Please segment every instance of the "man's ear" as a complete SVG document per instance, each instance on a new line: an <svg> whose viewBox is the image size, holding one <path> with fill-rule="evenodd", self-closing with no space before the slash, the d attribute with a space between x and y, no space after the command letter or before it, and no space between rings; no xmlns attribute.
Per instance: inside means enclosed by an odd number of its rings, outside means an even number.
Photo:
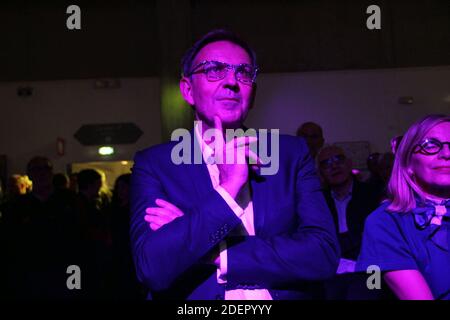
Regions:
<svg viewBox="0 0 450 320"><path fill-rule="evenodd" d="M188 104L192 106L195 105L193 96L192 83L190 79L186 77L182 77L180 81L180 91L183 98Z"/></svg>

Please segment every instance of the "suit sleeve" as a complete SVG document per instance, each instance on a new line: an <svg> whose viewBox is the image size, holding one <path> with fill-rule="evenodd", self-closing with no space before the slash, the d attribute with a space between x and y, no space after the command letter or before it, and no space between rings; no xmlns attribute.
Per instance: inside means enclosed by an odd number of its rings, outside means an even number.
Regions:
<svg viewBox="0 0 450 320"><path fill-rule="evenodd" d="M242 282L252 287L275 288L282 287L297 282L323 280L331 277L335 274L339 260L339 249L332 217L324 199L313 161L306 149L306 145L303 139L296 139L300 145L292 145L298 153L296 170L296 188L295 193L296 205L297 225L294 232L263 239L257 236L246 236L243 241L235 245L228 247L228 272L227 276L228 284L232 286L239 286Z"/></svg>
<svg viewBox="0 0 450 320"><path fill-rule="evenodd" d="M157 173L161 170L170 170L170 167L160 168L164 165L169 166L173 164L155 164L155 160L159 155L155 152L137 152L134 160L135 162L132 172L130 197L131 205L131 218L130 233L133 256L139 280L151 290L158 291L167 289L180 275L197 262L223 239L229 231L240 223L239 219L216 191L204 195L205 201L184 210L184 216L176 219L170 223L165 225L156 231L152 231L144 219L146 207L156 206L155 201L158 198L169 200L168 193Z"/></svg>

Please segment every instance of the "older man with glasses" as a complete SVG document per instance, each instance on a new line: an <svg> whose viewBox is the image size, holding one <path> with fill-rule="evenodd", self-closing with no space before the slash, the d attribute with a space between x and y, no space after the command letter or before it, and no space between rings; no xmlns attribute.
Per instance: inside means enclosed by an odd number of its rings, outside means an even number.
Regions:
<svg viewBox="0 0 450 320"><path fill-rule="evenodd" d="M352 175L352 161L346 155L343 149L336 146L327 146L320 150L317 159L319 171L326 188L324 192L326 200L334 219L339 241L341 248L341 258L338 270L338 276L327 284L327 297L330 299L358 299L371 298L371 296L365 287L365 282L366 278L352 274L355 266L356 260L359 254L365 218L379 206L378 193L374 192L370 185L359 181Z"/></svg>
<svg viewBox="0 0 450 320"><path fill-rule="evenodd" d="M131 184L131 241L138 277L149 290L149 298L190 299L245 299L258 300L315 298L321 294L319 281L332 277L337 267L339 252L331 215L325 203L313 161L304 140L296 137L280 135L276 141L279 145L279 170L273 175L264 175L259 155L251 150L250 144L261 137L234 137L228 141L223 138L226 129L241 129L254 100L257 74L256 56L247 43L229 31L215 30L204 36L189 49L183 59L180 91L185 101L193 108L197 124L191 132L194 148L201 148L204 162L200 164L174 164L171 157L175 142L169 142L136 153ZM230 151L245 150L245 162L210 162L211 157L222 156ZM210 140L204 133L211 129L218 134Z"/></svg>

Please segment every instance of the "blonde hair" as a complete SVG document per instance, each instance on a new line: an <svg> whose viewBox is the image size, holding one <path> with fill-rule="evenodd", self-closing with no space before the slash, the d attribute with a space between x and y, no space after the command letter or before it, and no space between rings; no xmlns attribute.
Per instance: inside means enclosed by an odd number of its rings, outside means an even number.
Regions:
<svg viewBox="0 0 450 320"><path fill-rule="evenodd" d="M15 184L18 189L18 192L21 194L25 194L32 191L33 182L32 184L32 182L27 175L16 174L12 174L14 175L11 175L10 179L13 180Z"/></svg>
<svg viewBox="0 0 450 320"><path fill-rule="evenodd" d="M418 143L422 141L429 130L441 123L446 122L450 122L450 116L446 115L429 115L413 124L407 131L403 137L397 150L391 176L388 185L388 198L391 202L387 209L388 211L405 212L412 210L416 207L416 194L419 198L424 199L424 194L415 181L414 174L410 168L412 154Z"/></svg>

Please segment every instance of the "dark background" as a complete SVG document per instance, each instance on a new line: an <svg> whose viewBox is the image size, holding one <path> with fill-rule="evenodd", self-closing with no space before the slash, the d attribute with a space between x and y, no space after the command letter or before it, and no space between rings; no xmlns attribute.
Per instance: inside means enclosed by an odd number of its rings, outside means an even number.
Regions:
<svg viewBox="0 0 450 320"><path fill-rule="evenodd" d="M320 0L311 1L223 0L73 1L19 1L0 2L0 81L75 79L101 77L142 77L159 76L166 64L176 60L192 41L212 28L221 27L230 27L250 42L258 53L262 72L291 72L321 70L387 68L450 65L450 0L417 1L353 0L334 1ZM366 9L371 3L381 7L382 30L367 30L366 25ZM81 30L71 31L66 28L66 7L75 3L81 7Z"/></svg>

